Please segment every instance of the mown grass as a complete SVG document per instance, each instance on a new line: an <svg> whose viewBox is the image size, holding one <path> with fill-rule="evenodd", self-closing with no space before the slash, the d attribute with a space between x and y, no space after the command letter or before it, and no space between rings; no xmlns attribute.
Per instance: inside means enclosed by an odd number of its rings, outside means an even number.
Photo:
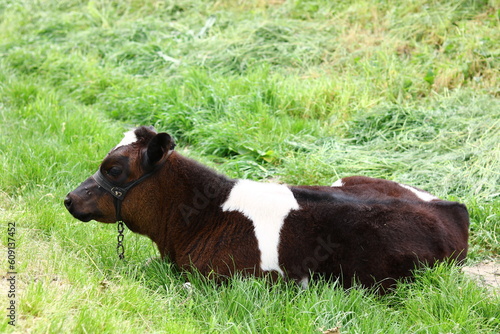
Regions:
<svg viewBox="0 0 500 334"><path fill-rule="evenodd" d="M341 177L358 174L385 178L421 187L443 198L465 202L471 214L470 262L498 256L500 249L499 189L500 151L499 53L496 41L500 40L499 1L412 1L397 3L385 1L173 1L10 1L0 0L0 206L2 230L12 221L17 222L18 320L15 329L2 320L0 330L14 332L159 332L172 333L213 332L309 332L340 326L343 333L492 333L500 331L499 297L465 277L458 269L444 265L419 274L416 284L402 285L392 295L381 297L360 288L346 292L326 282L314 282L308 291L284 282L271 286L263 280L237 278L220 287L191 275L193 291L183 288L186 277L167 263L144 261L158 254L149 240L126 232L126 263L118 262L115 252L115 226L76 222L63 208L61 198L95 170L105 153L121 139L122 132L134 125L151 124L176 136L179 151L231 176L299 184L329 184ZM6 293L0 292L1 305L7 305ZM7 248L4 234L1 248Z"/></svg>

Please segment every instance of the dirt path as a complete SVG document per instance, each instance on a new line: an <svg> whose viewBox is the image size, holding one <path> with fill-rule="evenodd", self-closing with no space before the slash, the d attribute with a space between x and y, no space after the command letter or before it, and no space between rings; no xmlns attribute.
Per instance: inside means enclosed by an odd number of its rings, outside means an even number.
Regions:
<svg viewBox="0 0 500 334"><path fill-rule="evenodd" d="M471 277L476 279L482 284L492 289L495 293L500 293L500 262L492 261L485 261L472 266L467 266L463 268L464 272Z"/></svg>

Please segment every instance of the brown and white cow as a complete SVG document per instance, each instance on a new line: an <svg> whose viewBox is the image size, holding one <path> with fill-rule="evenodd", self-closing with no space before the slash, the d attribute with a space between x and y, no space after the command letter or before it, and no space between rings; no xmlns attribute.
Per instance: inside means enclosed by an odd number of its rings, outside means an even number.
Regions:
<svg viewBox="0 0 500 334"><path fill-rule="evenodd" d="M147 236L156 243L162 258L168 258L181 268L189 270L194 267L204 275L217 274L227 278L236 272L259 276L269 273L298 281L306 287L311 276L316 274L340 281L347 289L355 280L365 286L379 285L385 289L393 285L396 279L411 277L413 268L425 263L431 265L437 261L449 259L460 261L465 258L468 246L468 214L465 205L442 200L422 190L390 181L358 176L341 179L330 186L292 186L228 178L174 151L174 141L167 133L158 133L151 127L141 127L126 134L125 138L104 159L97 173L86 180L65 198L65 206L73 216L82 221L94 220L105 223L115 223L117 219L117 203L119 203L119 215L130 230Z"/></svg>

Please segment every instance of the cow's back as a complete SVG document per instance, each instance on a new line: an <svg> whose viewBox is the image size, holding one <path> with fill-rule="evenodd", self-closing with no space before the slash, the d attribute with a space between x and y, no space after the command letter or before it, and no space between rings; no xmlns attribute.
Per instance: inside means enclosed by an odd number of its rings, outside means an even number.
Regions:
<svg viewBox="0 0 500 334"><path fill-rule="evenodd" d="M409 277L413 269L420 263L432 264L437 260L443 260L448 258L461 260L465 257L467 250L468 228L468 216L465 207L458 203L442 201L423 202L396 199L366 200L335 193L323 193L302 189L293 189L294 193L299 200L301 209L288 217L282 231L282 246L280 250L280 260L295 279L301 279L307 275L309 271L318 272L328 276L343 278L344 286L349 287L354 276L364 285L369 286L381 281L382 286L388 287L395 282L393 278Z"/></svg>

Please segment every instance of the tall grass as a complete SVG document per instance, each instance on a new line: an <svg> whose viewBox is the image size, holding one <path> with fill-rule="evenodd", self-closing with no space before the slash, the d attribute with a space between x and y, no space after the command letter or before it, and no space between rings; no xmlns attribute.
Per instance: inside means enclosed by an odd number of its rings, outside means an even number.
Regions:
<svg viewBox="0 0 500 334"><path fill-rule="evenodd" d="M236 278L219 287L197 276L180 273L168 262L145 260L158 255L151 241L126 231L126 263L119 262L115 255L115 226L77 222L63 209L62 198L96 169L102 158L130 126L151 124L176 136L179 151L231 176L298 184L329 184L341 177L358 174L381 177L418 186L446 199L464 201L471 215L470 262L498 256L500 249L499 189L500 151L499 53L496 41L500 40L499 1L335 1L204 1L198 0L162 1L0 0L0 223L4 232L8 222L17 222L18 320L16 328L0 321L1 332L124 332L186 333L199 332L311 332L339 326L342 333L492 333L500 331L499 295L477 285L454 267L443 265L418 273L416 284L401 284L392 295L381 297L357 287L345 292L332 283L317 281L306 291L284 281L272 286L264 280ZM6 282L1 280L0 305L7 305ZM187 278L192 282L192 289L182 286ZM6 234L0 243L6 254Z"/></svg>

